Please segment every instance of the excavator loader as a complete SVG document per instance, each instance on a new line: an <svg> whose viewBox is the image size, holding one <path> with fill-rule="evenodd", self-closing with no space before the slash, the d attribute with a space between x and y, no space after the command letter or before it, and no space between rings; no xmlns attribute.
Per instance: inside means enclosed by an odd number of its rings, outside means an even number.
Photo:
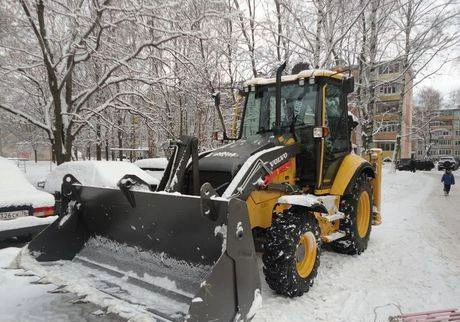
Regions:
<svg viewBox="0 0 460 322"><path fill-rule="evenodd" d="M94 298L93 288L106 299L96 304L128 303L162 321L245 321L251 319L261 304L261 289L256 250L262 252L263 270L267 284L280 295L291 297L300 296L311 288L319 265L322 245L327 243L336 251L348 254L361 254L367 247L372 225L381 224L380 203L382 152L378 149L372 149L362 156L353 153L350 138L353 122L348 113L347 96L354 88L353 78L335 71L321 70L302 70L294 74L282 76L285 65L278 67L276 78L256 78L244 83L245 103L237 137L227 137L217 98L216 105L224 131L224 139L235 141L214 150L198 153L198 139L186 136L170 143L173 151L161 182L154 188L132 174L126 174L115 187L84 186L71 174L65 176L62 185L62 216L29 243L21 255L20 266L40 272L53 282Z"/></svg>

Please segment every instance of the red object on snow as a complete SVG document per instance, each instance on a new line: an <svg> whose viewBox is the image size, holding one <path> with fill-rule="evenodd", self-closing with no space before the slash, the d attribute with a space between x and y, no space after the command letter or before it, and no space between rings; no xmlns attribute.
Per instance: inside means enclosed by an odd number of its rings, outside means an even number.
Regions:
<svg viewBox="0 0 460 322"><path fill-rule="evenodd" d="M445 309L443 310L430 311L415 313L405 314L398 316L396 321L407 322L441 322L460 321L460 311L457 309Z"/></svg>

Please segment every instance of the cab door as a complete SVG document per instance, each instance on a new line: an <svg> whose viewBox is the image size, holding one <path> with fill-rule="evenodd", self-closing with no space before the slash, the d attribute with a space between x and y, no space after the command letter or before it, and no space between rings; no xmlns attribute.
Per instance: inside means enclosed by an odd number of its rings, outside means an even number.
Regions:
<svg viewBox="0 0 460 322"><path fill-rule="evenodd" d="M341 82L326 82L322 88L322 104L323 112L321 116L321 120L322 126L327 128L329 133L324 136L321 140L320 145L321 164L318 176L317 194L328 193L333 183L336 174L344 157L350 153L351 149L351 145L348 128L348 111L347 102Z"/></svg>

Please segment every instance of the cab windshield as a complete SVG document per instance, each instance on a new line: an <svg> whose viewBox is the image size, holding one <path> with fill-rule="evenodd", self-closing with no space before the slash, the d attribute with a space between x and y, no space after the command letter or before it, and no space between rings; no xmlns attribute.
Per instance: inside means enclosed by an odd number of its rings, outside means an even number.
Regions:
<svg viewBox="0 0 460 322"><path fill-rule="evenodd" d="M318 90L318 84L306 84L300 85L296 82L281 85L281 128L287 128L293 126L298 127L315 125L315 119ZM256 86L255 91L251 91L247 97L242 133L242 137L247 137L256 134L266 132L273 131L275 127L276 101L276 87L274 83L273 85Z"/></svg>

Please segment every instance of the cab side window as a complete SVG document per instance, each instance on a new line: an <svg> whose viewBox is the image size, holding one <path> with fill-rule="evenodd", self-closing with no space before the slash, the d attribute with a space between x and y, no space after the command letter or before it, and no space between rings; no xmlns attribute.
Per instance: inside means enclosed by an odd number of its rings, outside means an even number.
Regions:
<svg viewBox="0 0 460 322"><path fill-rule="evenodd" d="M327 84L324 89L325 91L325 99L326 117L325 121L326 125L329 129L329 135L324 138L325 155L323 161L324 162L323 173L322 188L327 188L331 187L333 180L344 157L350 150L350 142L348 138L348 128L347 124L348 120L348 111L345 102L345 98L340 87L332 84Z"/></svg>
<svg viewBox="0 0 460 322"><path fill-rule="evenodd" d="M329 83L326 88L326 126L329 128L330 134L326 139L326 150L330 153L335 154L349 151L350 145L348 137L348 129L347 124L348 116L347 109L344 103L343 95L340 87Z"/></svg>

